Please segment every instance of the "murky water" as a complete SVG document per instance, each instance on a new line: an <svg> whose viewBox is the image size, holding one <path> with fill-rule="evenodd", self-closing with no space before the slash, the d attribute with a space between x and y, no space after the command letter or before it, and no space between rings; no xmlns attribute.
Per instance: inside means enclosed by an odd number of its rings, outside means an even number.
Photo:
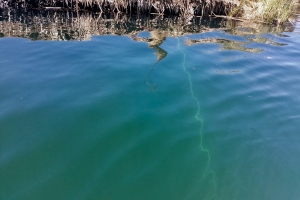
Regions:
<svg viewBox="0 0 300 200"><path fill-rule="evenodd" d="M111 19L86 15L72 18L71 14L59 13L55 15L3 15L0 24L0 119L0 190L1 200L20 199L144 199L255 200L298 200L300 196L300 75L300 23L289 29L242 24L234 26L233 22L194 19L187 22L180 19L152 18L140 19L136 17ZM65 43L57 40L72 40Z"/></svg>

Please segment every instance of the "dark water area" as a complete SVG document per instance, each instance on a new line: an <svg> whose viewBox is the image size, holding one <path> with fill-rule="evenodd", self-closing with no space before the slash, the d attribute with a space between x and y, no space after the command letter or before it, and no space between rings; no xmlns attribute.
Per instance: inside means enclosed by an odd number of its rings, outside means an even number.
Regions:
<svg viewBox="0 0 300 200"><path fill-rule="evenodd" d="M71 14L55 13L1 15L0 24L0 200L71 199L175 199L216 200L298 200L300 196L300 50L300 17L294 27L281 28L211 19L188 19L156 17L109 17L84 14L77 17Z"/></svg>

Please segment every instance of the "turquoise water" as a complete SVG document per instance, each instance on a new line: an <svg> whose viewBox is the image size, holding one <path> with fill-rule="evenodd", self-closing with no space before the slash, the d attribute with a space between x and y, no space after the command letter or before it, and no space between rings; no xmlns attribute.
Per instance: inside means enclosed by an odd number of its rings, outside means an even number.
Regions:
<svg viewBox="0 0 300 200"><path fill-rule="evenodd" d="M300 22L292 32L253 34L247 29L237 29L245 34L238 34L220 29L176 37L166 37L159 47L166 53L157 58L157 50L145 42L138 42L127 36L92 36L90 41L32 41L22 38L0 38L0 190L1 200L76 199L160 199L239 200L300 200L300 45ZM151 37L151 32L145 31L140 33L140 37Z"/></svg>

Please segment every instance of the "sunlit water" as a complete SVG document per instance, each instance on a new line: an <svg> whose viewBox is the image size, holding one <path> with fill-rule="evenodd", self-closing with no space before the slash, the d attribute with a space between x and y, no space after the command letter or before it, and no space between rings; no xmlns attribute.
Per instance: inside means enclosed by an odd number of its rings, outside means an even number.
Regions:
<svg viewBox="0 0 300 200"><path fill-rule="evenodd" d="M234 31L215 30L175 37L167 37L159 47L152 48L145 42L138 42L127 36L92 36L91 40L82 42L35 41L19 38L0 38L0 194L1 200L26 199L30 200L51 199L106 199L139 199L252 200L300 200L300 23L298 22L293 31L279 34L268 33L257 35L250 33L248 29L237 29L244 34L234 34ZM139 37L151 37L149 31L139 32Z"/></svg>

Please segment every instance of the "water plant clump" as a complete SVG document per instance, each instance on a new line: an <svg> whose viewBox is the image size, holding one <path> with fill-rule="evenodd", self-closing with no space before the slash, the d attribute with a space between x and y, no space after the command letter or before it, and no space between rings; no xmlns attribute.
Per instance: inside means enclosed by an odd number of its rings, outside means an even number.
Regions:
<svg viewBox="0 0 300 200"><path fill-rule="evenodd" d="M269 24L274 24L279 25L284 23L287 22L294 11L297 0L241 0L239 5L233 9L232 10L230 14L230 16L235 17L240 17L244 19L257 21Z"/></svg>
<svg viewBox="0 0 300 200"><path fill-rule="evenodd" d="M264 21L266 21L270 23L274 23L275 21L278 25L279 24L286 22L293 12L294 8L293 4L293 0L265 0L261 2L263 2L264 12L259 13L258 12L256 17Z"/></svg>

